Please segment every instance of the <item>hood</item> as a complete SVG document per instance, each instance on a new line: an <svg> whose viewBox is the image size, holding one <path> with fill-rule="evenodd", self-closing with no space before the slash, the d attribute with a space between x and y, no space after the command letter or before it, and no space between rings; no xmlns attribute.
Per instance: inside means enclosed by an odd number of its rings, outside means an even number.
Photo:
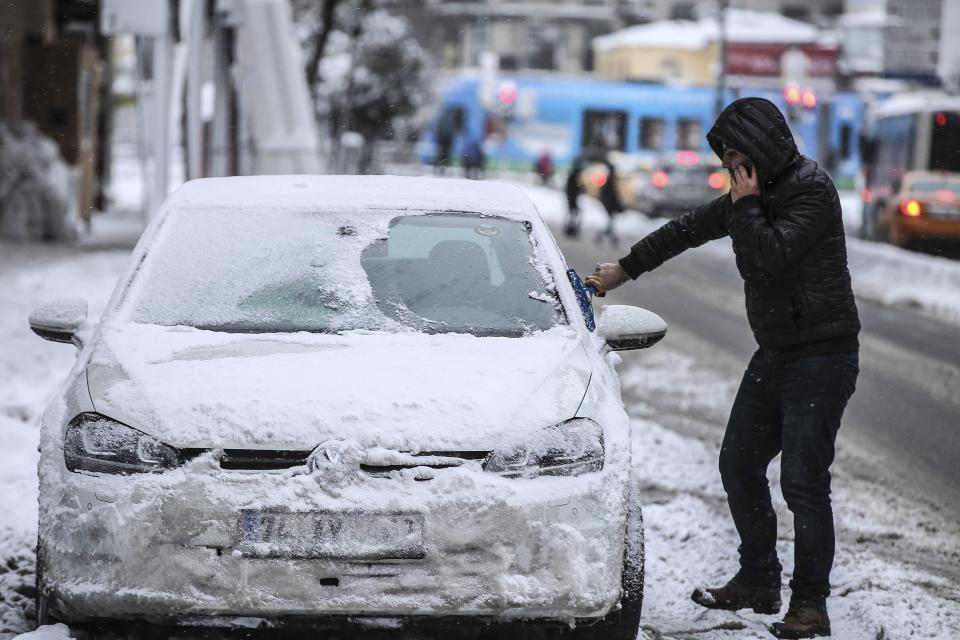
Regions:
<svg viewBox="0 0 960 640"><path fill-rule="evenodd" d="M797 159L799 152L789 127L781 112L771 101L761 98L749 97L736 100L723 110L707 135L708 142L718 157L722 158L723 143L749 156L754 163L763 181L772 181Z"/></svg>
<svg viewBox="0 0 960 640"><path fill-rule="evenodd" d="M590 364L577 332L566 326L522 338L476 337L462 334L272 335L231 334L149 325L122 324L103 327L95 343L87 378L95 410L181 448L311 449L329 439L350 439L367 446L409 451L490 450L519 435L575 416L590 378Z"/></svg>

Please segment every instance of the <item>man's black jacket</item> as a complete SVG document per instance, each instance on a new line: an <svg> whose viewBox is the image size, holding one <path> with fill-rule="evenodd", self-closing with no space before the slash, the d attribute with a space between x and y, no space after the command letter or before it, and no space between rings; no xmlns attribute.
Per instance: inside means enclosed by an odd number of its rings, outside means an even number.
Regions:
<svg viewBox="0 0 960 640"><path fill-rule="evenodd" d="M860 325L848 271L841 207L836 189L828 175L813 161L800 155L785 119L773 103L761 98L744 98L733 102L723 111L706 137L712 149L721 157L724 144L749 156L759 176L762 195L742 197L733 205L728 194L680 216L638 241L619 263L633 279L687 249L730 235L738 266L744 280L748 320L759 346L774 357L790 358L805 355L856 351Z"/></svg>

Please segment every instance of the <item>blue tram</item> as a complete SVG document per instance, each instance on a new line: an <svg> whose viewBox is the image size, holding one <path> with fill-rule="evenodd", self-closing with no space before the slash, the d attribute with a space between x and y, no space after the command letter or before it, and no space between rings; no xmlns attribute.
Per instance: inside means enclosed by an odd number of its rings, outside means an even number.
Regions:
<svg viewBox="0 0 960 640"><path fill-rule="evenodd" d="M712 155L704 136L714 121L715 90L705 87L681 87L639 83L618 83L579 78L573 79L542 75L499 75L495 87L478 76L465 75L452 80L443 89L438 114L421 139L420 159L431 163L446 157L455 162L467 145L482 143L488 167L529 169L537 157L547 151L558 165L568 164L579 153L588 157L597 152L619 151L643 163L655 163L661 158L684 150ZM730 90L726 101L750 94L770 99L787 115L802 153L820 161L840 183L852 183L860 167L858 140L864 117L864 102L854 93L833 93L828 100L811 100L806 107L788 104L786 96L776 90Z"/></svg>

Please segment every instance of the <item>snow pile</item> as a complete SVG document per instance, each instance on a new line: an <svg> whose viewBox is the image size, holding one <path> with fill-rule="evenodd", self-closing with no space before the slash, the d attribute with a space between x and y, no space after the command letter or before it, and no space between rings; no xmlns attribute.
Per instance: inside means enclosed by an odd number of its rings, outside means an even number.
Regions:
<svg viewBox="0 0 960 640"><path fill-rule="evenodd" d="M938 318L960 324L960 261L908 251L889 245L847 237L848 257L855 293L859 296L880 302L884 305L917 309Z"/></svg>
<svg viewBox="0 0 960 640"><path fill-rule="evenodd" d="M17 636L18 640L71 640L70 631L66 624L61 624L49 625L38 628L34 631L22 634Z"/></svg>
<svg viewBox="0 0 960 640"><path fill-rule="evenodd" d="M24 121L11 125L0 123L0 237L15 239L74 240L77 235L78 216L74 185L75 181L74 172L60 157L56 144L38 131L32 122Z"/></svg>

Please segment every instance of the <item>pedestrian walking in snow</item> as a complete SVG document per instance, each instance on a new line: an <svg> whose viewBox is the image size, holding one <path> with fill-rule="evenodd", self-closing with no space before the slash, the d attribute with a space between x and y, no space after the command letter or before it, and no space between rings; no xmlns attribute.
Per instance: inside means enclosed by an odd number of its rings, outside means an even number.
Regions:
<svg viewBox="0 0 960 640"><path fill-rule="evenodd" d="M568 217L564 228L565 234L569 237L578 237L580 228L580 212L578 202L579 195L583 193L584 189L581 179L581 174L583 167L583 161L582 157L578 155L574 159L571 165L570 170L565 183L565 192L568 210Z"/></svg>
<svg viewBox="0 0 960 640"><path fill-rule="evenodd" d="M781 489L794 519L795 543L790 605L783 620L769 627L778 638L805 638L831 634L826 604L835 543L829 475L842 414L857 380L860 324L849 277L840 203L834 184L816 162L800 154L782 114L771 102L757 97L735 100L720 115L706 138L733 178L730 193L680 216L637 242L619 262L599 265L585 283L603 293L647 272L689 248L729 235L745 286L747 316L759 347L749 363L732 407L720 453L721 477L740 542L740 568L724 586L694 590L693 600L707 608L778 613L781 607L781 565L776 555L777 526L766 476L767 465L781 452Z"/></svg>
<svg viewBox="0 0 960 640"><path fill-rule="evenodd" d="M614 220L624 209L617 187L618 178L614 164L609 159L605 159L604 163L607 169L607 177L600 189L599 196L600 202L604 207L608 216L608 222L606 228L597 234L596 240L599 245L605 238L610 241L612 246L617 246L619 242L614 229Z"/></svg>
<svg viewBox="0 0 960 640"><path fill-rule="evenodd" d="M461 159L465 177L471 179L482 179L484 174L485 164L485 155L481 141L476 137L469 137L464 141Z"/></svg>
<svg viewBox="0 0 960 640"><path fill-rule="evenodd" d="M538 175L543 186L549 185L554 173L554 165L552 155L548 149L544 149L541 153L534 165L534 170Z"/></svg>

